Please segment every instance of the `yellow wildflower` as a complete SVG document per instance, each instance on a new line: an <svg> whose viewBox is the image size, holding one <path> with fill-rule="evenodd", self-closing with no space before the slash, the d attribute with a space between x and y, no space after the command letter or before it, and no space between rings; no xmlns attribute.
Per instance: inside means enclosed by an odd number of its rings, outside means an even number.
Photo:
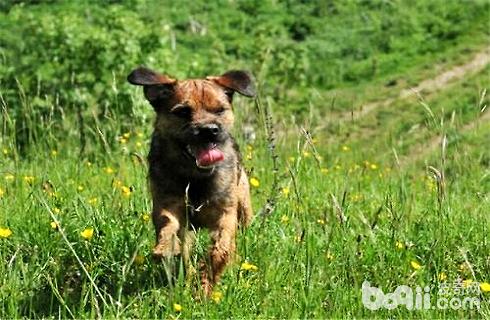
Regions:
<svg viewBox="0 0 490 320"><path fill-rule="evenodd" d="M137 137L142 138L143 137L143 133L139 132L137 133Z"/></svg>
<svg viewBox="0 0 490 320"><path fill-rule="evenodd" d="M131 188L124 186L122 186L121 189L121 191L124 197L130 197L132 192Z"/></svg>
<svg viewBox="0 0 490 320"><path fill-rule="evenodd" d="M307 151L303 151L303 155L306 159L307 158L311 156L311 153Z"/></svg>
<svg viewBox="0 0 490 320"><path fill-rule="evenodd" d="M23 178L26 183L31 184L34 182L35 178L34 176L24 176Z"/></svg>
<svg viewBox="0 0 490 320"><path fill-rule="evenodd" d="M174 311L177 312L181 312L183 308L182 307L180 304L174 303L173 306Z"/></svg>
<svg viewBox="0 0 490 320"><path fill-rule="evenodd" d="M59 214L61 211L59 208L55 207L54 207L52 211L57 214Z"/></svg>
<svg viewBox="0 0 490 320"><path fill-rule="evenodd" d="M89 161L87 161L86 164L89 168L90 167L92 166L92 163Z"/></svg>
<svg viewBox="0 0 490 320"><path fill-rule="evenodd" d="M327 252L326 256L328 260L333 260L334 258L334 256L329 252Z"/></svg>
<svg viewBox="0 0 490 320"><path fill-rule="evenodd" d="M284 214L281 218L281 222L285 224L289 222L289 217L285 215Z"/></svg>
<svg viewBox="0 0 490 320"><path fill-rule="evenodd" d="M50 225L53 230L57 230L59 229L59 225L54 221L53 220L50 224Z"/></svg>
<svg viewBox="0 0 490 320"><path fill-rule="evenodd" d="M402 242L398 241L395 243L396 248L400 250L404 249L404 244Z"/></svg>
<svg viewBox="0 0 490 320"><path fill-rule="evenodd" d="M114 169L110 167L105 167L104 170L107 174L111 174L114 173Z"/></svg>
<svg viewBox="0 0 490 320"><path fill-rule="evenodd" d="M93 198L88 199L88 203L91 205L95 205L98 201L97 197L93 197Z"/></svg>
<svg viewBox="0 0 490 320"><path fill-rule="evenodd" d="M481 291L487 293L485 292L490 292L490 284L486 282L482 282L484 283L480 283L480 287Z"/></svg>
<svg viewBox="0 0 490 320"><path fill-rule="evenodd" d="M1 187L0 189L0 197L2 197L5 193L5 192Z"/></svg>
<svg viewBox="0 0 490 320"><path fill-rule="evenodd" d="M13 181L15 178L15 176L11 174L6 174L5 176L5 180L8 181Z"/></svg>
<svg viewBox="0 0 490 320"><path fill-rule="evenodd" d="M80 233L81 237L85 239L85 240L89 240L93 237L94 231L94 229L92 228L87 228L81 232Z"/></svg>
<svg viewBox="0 0 490 320"><path fill-rule="evenodd" d="M338 170L342 169L341 168L341 165L337 165L339 164L335 165L335 169Z"/></svg>
<svg viewBox="0 0 490 320"><path fill-rule="evenodd" d="M260 184L259 180L256 178L252 177L251 179L250 177L250 182L251 186L258 188Z"/></svg>
<svg viewBox="0 0 490 320"><path fill-rule="evenodd" d="M258 267L248 262L243 262L241 265L241 270L248 271L257 271L258 269Z"/></svg>
<svg viewBox="0 0 490 320"><path fill-rule="evenodd" d="M289 195L290 189L287 187L283 187L281 191L283 195L287 197Z"/></svg>
<svg viewBox="0 0 490 320"><path fill-rule="evenodd" d="M322 174L326 174L330 171L326 168L321 168L320 171Z"/></svg>
<svg viewBox="0 0 490 320"><path fill-rule="evenodd" d="M120 143L122 144L126 144L127 143L127 139L123 138L122 136L119 140Z"/></svg>
<svg viewBox="0 0 490 320"><path fill-rule="evenodd" d="M142 147L142 143L138 141L137 143L136 141L136 146L138 147Z"/></svg>
<svg viewBox="0 0 490 320"><path fill-rule="evenodd" d="M212 300L216 303L219 303L221 300L223 296L223 294L221 292L217 291L213 291L211 296Z"/></svg>
<svg viewBox="0 0 490 320"><path fill-rule="evenodd" d="M370 163L370 168L373 170L377 170L378 169L378 165L377 165L373 163L371 165Z"/></svg>
<svg viewBox="0 0 490 320"><path fill-rule="evenodd" d="M125 139L129 139L130 135L131 135L130 132L127 132L122 135Z"/></svg>
<svg viewBox="0 0 490 320"><path fill-rule="evenodd" d="M247 160L252 160L253 156L252 152L247 152L246 157Z"/></svg>
<svg viewBox="0 0 490 320"><path fill-rule="evenodd" d="M144 222L148 222L150 219L150 215L146 213L142 215L142 219Z"/></svg>
<svg viewBox="0 0 490 320"><path fill-rule="evenodd" d="M349 147L345 145L342 146L342 151L346 152L350 150L350 147Z"/></svg>
<svg viewBox="0 0 490 320"><path fill-rule="evenodd" d="M136 255L134 261L136 265L143 265L145 260L145 257L142 255Z"/></svg>
<svg viewBox="0 0 490 320"><path fill-rule="evenodd" d="M445 272L440 272L438 276L438 279L441 281L445 281L447 278L447 276Z"/></svg>
<svg viewBox="0 0 490 320"><path fill-rule="evenodd" d="M12 231L8 228L0 228L0 238L7 238L11 236L12 235Z"/></svg>
<svg viewBox="0 0 490 320"><path fill-rule="evenodd" d="M422 266L416 261L411 261L411 263L410 263L413 269L415 270L419 270Z"/></svg>
<svg viewBox="0 0 490 320"><path fill-rule="evenodd" d="M58 151L56 150L52 150L51 153L52 156L55 157L58 155Z"/></svg>
<svg viewBox="0 0 490 320"><path fill-rule="evenodd" d="M323 219L318 219L317 222L318 223L322 225L326 224L325 223L325 220Z"/></svg>
<svg viewBox="0 0 490 320"><path fill-rule="evenodd" d="M77 188L78 191L80 192L84 190L84 187L81 185L80 184Z"/></svg>

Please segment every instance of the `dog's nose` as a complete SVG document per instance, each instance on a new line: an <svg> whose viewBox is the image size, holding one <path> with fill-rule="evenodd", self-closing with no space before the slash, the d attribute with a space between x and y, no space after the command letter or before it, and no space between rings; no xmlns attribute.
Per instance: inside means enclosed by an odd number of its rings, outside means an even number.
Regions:
<svg viewBox="0 0 490 320"><path fill-rule="evenodd" d="M199 126L198 130L195 131L195 134L198 135L210 137L216 137L220 132L220 127L216 124L207 124L205 125Z"/></svg>

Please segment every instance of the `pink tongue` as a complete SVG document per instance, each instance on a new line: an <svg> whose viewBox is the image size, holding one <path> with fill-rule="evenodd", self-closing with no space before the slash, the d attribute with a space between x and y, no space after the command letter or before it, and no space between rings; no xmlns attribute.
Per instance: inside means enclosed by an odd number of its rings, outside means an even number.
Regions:
<svg viewBox="0 0 490 320"><path fill-rule="evenodd" d="M214 164L223 160L224 160L224 156L223 152L218 149L214 148L210 149L205 149L200 151L196 158L198 166L206 167Z"/></svg>

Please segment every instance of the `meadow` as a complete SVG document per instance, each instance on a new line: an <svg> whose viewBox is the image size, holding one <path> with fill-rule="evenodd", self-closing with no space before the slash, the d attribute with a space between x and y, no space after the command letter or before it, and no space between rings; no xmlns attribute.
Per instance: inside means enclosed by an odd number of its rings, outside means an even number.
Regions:
<svg viewBox="0 0 490 320"><path fill-rule="evenodd" d="M469 318L490 318L490 131L489 100L490 68L489 1L195 1L127 1L106 2L34 1L7 1L0 3L0 105L1 109L0 166L0 318ZM237 255L209 300L200 297L198 277L186 274L179 259L157 263L150 258L155 234L151 221L146 159L154 114L140 90L126 83L125 76L140 63L178 78L211 76L235 68L249 69L256 77L259 94L255 101L235 98L236 135L250 179L255 218L250 228L239 230ZM438 290L446 285L477 289L480 308L440 308L409 310L403 306L373 311L363 305L361 288L364 280L388 293L403 284L412 288L429 286L432 304L439 298L462 298L454 292L441 296ZM208 235L200 230L192 260L194 266L207 253Z"/></svg>

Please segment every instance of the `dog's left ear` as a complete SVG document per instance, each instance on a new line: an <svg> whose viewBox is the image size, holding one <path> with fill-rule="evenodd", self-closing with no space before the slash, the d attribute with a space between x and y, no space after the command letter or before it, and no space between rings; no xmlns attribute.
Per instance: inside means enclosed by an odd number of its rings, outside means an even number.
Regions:
<svg viewBox="0 0 490 320"><path fill-rule="evenodd" d="M232 90L232 92L237 92L245 96L250 97L255 97L256 93L253 77L250 73L246 71L237 70L229 71L218 77L212 76L206 78L207 80L211 80L224 87L228 89Z"/></svg>

